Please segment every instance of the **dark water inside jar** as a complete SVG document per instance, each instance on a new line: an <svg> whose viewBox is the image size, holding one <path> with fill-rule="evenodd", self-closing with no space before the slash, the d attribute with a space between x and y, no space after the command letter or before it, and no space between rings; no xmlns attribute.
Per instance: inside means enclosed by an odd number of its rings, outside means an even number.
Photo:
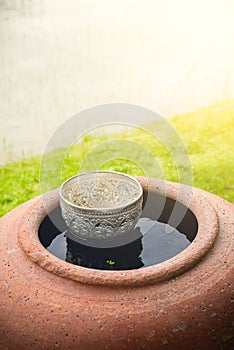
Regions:
<svg viewBox="0 0 234 350"><path fill-rule="evenodd" d="M171 258L187 248L196 235L197 229L197 222L195 217L191 211L186 208L186 214L183 215L178 227L174 227L167 222L172 212L175 202L167 197L159 218L156 214L158 210L152 210L152 204L156 209L162 199L160 195L151 194L150 203L143 212L134 229L134 232L138 238L131 243L116 247L110 248L103 248L91 247L77 242L71 239L68 229L60 230L52 223L48 216L42 223L39 230L39 238L44 247L51 253L61 259L70 263L88 268L107 270L123 270L143 268L149 266L162 262ZM60 209L56 208L52 214L58 220L62 220ZM181 207L180 203L177 209L179 215L181 212Z"/></svg>

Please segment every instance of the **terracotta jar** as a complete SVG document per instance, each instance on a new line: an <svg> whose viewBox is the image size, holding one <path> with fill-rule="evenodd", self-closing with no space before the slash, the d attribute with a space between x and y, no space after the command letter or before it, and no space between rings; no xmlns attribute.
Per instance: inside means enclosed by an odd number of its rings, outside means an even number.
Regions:
<svg viewBox="0 0 234 350"><path fill-rule="evenodd" d="M14 209L0 220L0 256L1 260L0 269L0 349L17 350L30 349L101 349L150 349L194 349L203 350L234 349L234 207L224 200L202 190L151 178L148 190L176 200L188 206L198 221L198 232L192 243L184 250L172 258L163 262L146 268L120 271L95 270L74 265L57 258L44 248L38 238L39 225L46 215L40 196ZM58 206L58 190L47 194L51 210ZM139 178L146 191L147 183L145 178Z"/></svg>

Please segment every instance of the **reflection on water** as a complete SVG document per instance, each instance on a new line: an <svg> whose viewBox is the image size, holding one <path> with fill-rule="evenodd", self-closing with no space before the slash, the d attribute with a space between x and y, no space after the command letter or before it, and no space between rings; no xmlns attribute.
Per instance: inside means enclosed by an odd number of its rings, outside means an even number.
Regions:
<svg viewBox="0 0 234 350"><path fill-rule="evenodd" d="M198 0L193 3L185 0L172 1L168 0L118 0L55 0L0 0L0 99L1 113L0 144L1 164L9 159L33 152L42 152L51 134L61 122L82 109L95 104L110 102L125 102L139 104L150 108L164 115L171 115L175 113L189 110L234 96L234 72L233 68L234 56L233 38L234 28L234 2L219 0L206 2Z"/></svg>
<svg viewBox="0 0 234 350"><path fill-rule="evenodd" d="M39 233L41 241L48 251L61 259L73 264L89 268L109 270L117 270L136 269L154 265L169 259L176 255L187 247L190 243L188 237L170 225L153 220L149 218L141 217L134 231L136 231L136 236L139 236L137 230L141 233L140 237L131 243L112 248L100 248L84 245L74 241L67 236L67 231L62 232L57 231L57 235L51 235L51 231L45 227L41 228ZM47 234L48 240L44 239Z"/></svg>
<svg viewBox="0 0 234 350"><path fill-rule="evenodd" d="M187 248L196 236L198 227L197 221L193 213L181 204L171 199L149 192L144 193L145 204L141 216L137 222L135 228L117 239L105 240L81 239L70 232L62 217L60 207L55 208L42 222L39 228L38 236L41 243L52 254L61 259L73 264L96 269L112 270L131 269L141 268L157 264L171 258Z"/></svg>

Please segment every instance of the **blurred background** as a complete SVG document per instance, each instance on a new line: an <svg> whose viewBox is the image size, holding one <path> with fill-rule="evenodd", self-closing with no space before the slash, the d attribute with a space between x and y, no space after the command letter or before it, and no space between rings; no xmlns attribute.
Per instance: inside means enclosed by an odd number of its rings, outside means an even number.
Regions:
<svg viewBox="0 0 234 350"><path fill-rule="evenodd" d="M29 155L42 153L51 135L62 122L82 109L98 104L113 102L126 102L145 106L164 116L168 117L233 98L234 92L234 0L50 0L0 0L0 165Z"/></svg>

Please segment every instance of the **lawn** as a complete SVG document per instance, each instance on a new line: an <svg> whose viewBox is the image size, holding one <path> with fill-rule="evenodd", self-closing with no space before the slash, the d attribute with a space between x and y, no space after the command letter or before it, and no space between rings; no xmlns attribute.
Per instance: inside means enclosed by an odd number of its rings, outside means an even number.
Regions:
<svg viewBox="0 0 234 350"><path fill-rule="evenodd" d="M174 116L169 122L173 127L185 146L189 157L184 153L182 158L181 144L170 140L169 150L151 134L140 129L119 135L96 137L88 135L83 138L82 142L71 147L67 153L59 173L59 179L55 175L53 181L42 180L47 184L42 188L51 189L58 185L67 178L81 171L100 169L106 169L118 171L134 175L144 175L152 177L159 177L172 181L178 181L196 186L218 195L229 201L234 203L234 99L213 106L197 110L193 112ZM41 156L36 156L0 167L0 217L21 203L41 193L40 172ZM44 175L44 179L52 179L54 163L56 165L58 150L48 155L51 162L47 164L51 171ZM184 160L190 159L191 168L190 170ZM150 129L159 129L160 125L150 125Z"/></svg>

